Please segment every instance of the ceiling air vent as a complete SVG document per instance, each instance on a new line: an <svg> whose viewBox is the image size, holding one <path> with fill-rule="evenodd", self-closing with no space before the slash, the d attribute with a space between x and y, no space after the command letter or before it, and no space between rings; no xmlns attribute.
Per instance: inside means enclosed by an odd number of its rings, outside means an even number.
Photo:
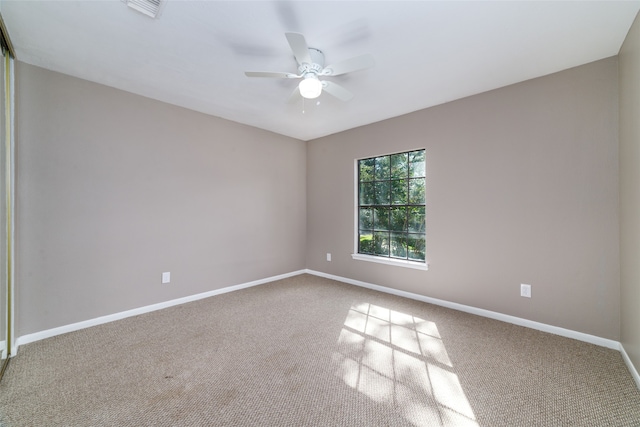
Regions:
<svg viewBox="0 0 640 427"><path fill-rule="evenodd" d="M160 9L162 4L161 0L124 0L129 7L150 17L155 18L159 16Z"/></svg>

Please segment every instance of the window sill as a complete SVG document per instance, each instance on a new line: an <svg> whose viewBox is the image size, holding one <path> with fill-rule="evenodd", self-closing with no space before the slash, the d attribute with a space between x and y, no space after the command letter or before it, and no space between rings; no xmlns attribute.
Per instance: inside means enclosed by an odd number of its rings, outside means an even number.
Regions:
<svg viewBox="0 0 640 427"><path fill-rule="evenodd" d="M352 259L356 260L379 263L384 264L397 266L401 267L410 268L421 270L428 270L428 264L426 263L417 262L390 258L373 256L361 254L352 254Z"/></svg>

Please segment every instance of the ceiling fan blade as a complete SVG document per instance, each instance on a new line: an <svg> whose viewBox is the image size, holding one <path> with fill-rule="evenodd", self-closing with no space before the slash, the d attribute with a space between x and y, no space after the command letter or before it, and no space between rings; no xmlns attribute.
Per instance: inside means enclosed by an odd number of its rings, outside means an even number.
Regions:
<svg viewBox="0 0 640 427"><path fill-rule="evenodd" d="M321 75L326 75L335 76L372 67L376 64L373 58L370 54L365 54L325 67L322 71Z"/></svg>
<svg viewBox="0 0 640 427"><path fill-rule="evenodd" d="M301 96L298 85L297 84L294 90L291 94L287 101L288 104L292 104L299 100L301 97Z"/></svg>
<svg viewBox="0 0 640 427"><path fill-rule="evenodd" d="M296 61L300 64L307 63L311 64L312 62L307 43L303 35L298 33L284 33L292 50L294 54Z"/></svg>
<svg viewBox="0 0 640 427"><path fill-rule="evenodd" d="M248 77L257 77L280 78L299 78L302 77L295 74L286 72L254 72L246 71L245 74Z"/></svg>
<svg viewBox="0 0 640 427"><path fill-rule="evenodd" d="M348 101L352 99L354 95L350 92L341 86L331 81L326 81L322 81L323 90L335 97L343 101Z"/></svg>

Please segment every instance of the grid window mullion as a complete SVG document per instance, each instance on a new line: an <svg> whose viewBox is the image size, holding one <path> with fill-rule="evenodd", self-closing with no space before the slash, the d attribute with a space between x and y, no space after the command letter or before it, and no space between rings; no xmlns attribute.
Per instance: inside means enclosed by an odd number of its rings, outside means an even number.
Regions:
<svg viewBox="0 0 640 427"><path fill-rule="evenodd" d="M424 197L425 176L424 150L363 159L358 162L358 252L393 258L424 261L424 217L425 208Z"/></svg>

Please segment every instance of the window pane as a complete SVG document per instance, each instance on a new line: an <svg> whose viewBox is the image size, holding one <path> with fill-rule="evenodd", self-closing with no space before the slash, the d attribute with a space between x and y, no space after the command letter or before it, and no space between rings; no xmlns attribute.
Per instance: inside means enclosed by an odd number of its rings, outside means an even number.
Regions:
<svg viewBox="0 0 640 427"><path fill-rule="evenodd" d="M368 181L373 181L374 177L374 171L375 159L372 158L370 159L359 160L359 182Z"/></svg>
<svg viewBox="0 0 640 427"><path fill-rule="evenodd" d="M410 180L409 185L409 204L425 204L425 178L415 178Z"/></svg>
<svg viewBox="0 0 640 427"><path fill-rule="evenodd" d="M390 248L390 256L393 257L407 259L407 241L406 234L402 233L391 233Z"/></svg>
<svg viewBox="0 0 640 427"><path fill-rule="evenodd" d="M405 232L407 231L408 224L407 223L407 208L403 207L397 207L391 209L390 216L390 230L394 231Z"/></svg>
<svg viewBox="0 0 640 427"><path fill-rule="evenodd" d="M373 230L373 210L370 208L360 208L360 212L359 229L362 230Z"/></svg>
<svg viewBox="0 0 640 427"><path fill-rule="evenodd" d="M371 233L367 234L360 234L359 239L359 251L360 253L364 253L373 254L374 252L374 246L373 235L374 234Z"/></svg>
<svg viewBox="0 0 640 427"><path fill-rule="evenodd" d="M425 259L425 234L409 234L407 240L408 259L424 261Z"/></svg>
<svg viewBox="0 0 640 427"><path fill-rule="evenodd" d="M374 229L379 230L389 230L389 208L374 208Z"/></svg>
<svg viewBox="0 0 640 427"><path fill-rule="evenodd" d="M377 255L389 256L389 232L383 232L375 231L374 234L374 243L375 247L374 252Z"/></svg>
<svg viewBox="0 0 640 427"><path fill-rule="evenodd" d="M404 153L400 154L390 155L391 178L399 179L408 177L408 153Z"/></svg>
<svg viewBox="0 0 640 427"><path fill-rule="evenodd" d="M425 149L388 155L358 160L358 251L364 254L425 262L425 194L426 184Z"/></svg>
<svg viewBox="0 0 640 427"><path fill-rule="evenodd" d="M374 183L375 187L375 205L390 205L390 181L381 181L379 182L377 181Z"/></svg>
<svg viewBox="0 0 640 427"><path fill-rule="evenodd" d="M425 177L425 153L424 149L419 151L409 152L410 171L410 177Z"/></svg>
<svg viewBox="0 0 640 427"><path fill-rule="evenodd" d="M390 173L389 156L383 156L375 158L375 179L380 180L389 179Z"/></svg>
<svg viewBox="0 0 640 427"><path fill-rule="evenodd" d="M407 204L408 200L408 180L393 180L389 183L391 183L391 193L390 197L391 201L391 204Z"/></svg>
<svg viewBox="0 0 640 427"><path fill-rule="evenodd" d="M360 205L370 205L374 204L375 200L375 188L374 183L360 183Z"/></svg>
<svg viewBox="0 0 640 427"><path fill-rule="evenodd" d="M414 232L423 233L425 230L425 207L409 207L408 232Z"/></svg>

